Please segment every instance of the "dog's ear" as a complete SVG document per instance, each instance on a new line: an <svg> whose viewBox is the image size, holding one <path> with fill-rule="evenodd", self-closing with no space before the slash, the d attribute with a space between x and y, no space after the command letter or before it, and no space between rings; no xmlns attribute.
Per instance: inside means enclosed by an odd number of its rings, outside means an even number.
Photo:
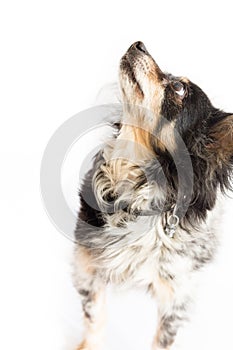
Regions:
<svg viewBox="0 0 233 350"><path fill-rule="evenodd" d="M211 153L214 157L217 163L228 163L233 156L233 114L224 116L214 123L211 127L209 131L209 139L212 140L208 143L207 147Z"/></svg>

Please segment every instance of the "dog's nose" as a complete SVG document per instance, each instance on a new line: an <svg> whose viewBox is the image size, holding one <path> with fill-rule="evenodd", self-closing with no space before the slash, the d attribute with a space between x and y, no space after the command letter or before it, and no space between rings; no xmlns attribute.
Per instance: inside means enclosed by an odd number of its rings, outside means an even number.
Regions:
<svg viewBox="0 0 233 350"><path fill-rule="evenodd" d="M144 44L142 43L144 42L139 41L137 43L136 41L133 45L136 49L146 54L148 54L148 52Z"/></svg>

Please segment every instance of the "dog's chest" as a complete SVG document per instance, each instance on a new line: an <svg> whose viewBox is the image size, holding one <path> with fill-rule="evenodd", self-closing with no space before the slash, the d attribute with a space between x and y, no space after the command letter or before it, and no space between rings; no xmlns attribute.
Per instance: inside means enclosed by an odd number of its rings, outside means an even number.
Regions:
<svg viewBox="0 0 233 350"><path fill-rule="evenodd" d="M191 256L179 254L179 252L184 251L184 244L175 243L165 235L164 230L159 221L153 218L141 217L138 221L129 223L126 228L122 229L112 227L111 232L112 236L119 235L121 239L117 242L109 245L102 256L105 268L106 278L114 283L122 283L142 285L149 285L156 282L160 277L166 279L171 278L175 275L179 276L192 270L192 260Z"/></svg>

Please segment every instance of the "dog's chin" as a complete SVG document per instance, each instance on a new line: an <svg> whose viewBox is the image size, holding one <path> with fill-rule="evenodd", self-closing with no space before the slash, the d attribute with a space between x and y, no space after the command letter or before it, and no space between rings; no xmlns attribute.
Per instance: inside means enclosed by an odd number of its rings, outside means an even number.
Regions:
<svg viewBox="0 0 233 350"><path fill-rule="evenodd" d="M136 71L135 73L136 66L131 64L131 63L126 54L122 58L120 62L120 72L119 77L120 85L123 97L123 100L127 102L127 103L134 102L140 103L143 99L144 95L143 90L141 86L136 77Z"/></svg>

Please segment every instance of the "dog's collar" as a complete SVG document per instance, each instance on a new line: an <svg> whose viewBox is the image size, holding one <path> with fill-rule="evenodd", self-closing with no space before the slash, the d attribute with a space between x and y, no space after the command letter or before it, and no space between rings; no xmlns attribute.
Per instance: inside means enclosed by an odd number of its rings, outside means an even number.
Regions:
<svg viewBox="0 0 233 350"><path fill-rule="evenodd" d="M174 238L174 235L179 225L180 221L180 217L178 207L179 206L175 205L168 210L164 212L165 216L165 223L163 224L163 228L166 235L170 238ZM150 216L158 214L160 214L160 211L158 210L145 210L137 213L137 215L144 216Z"/></svg>

